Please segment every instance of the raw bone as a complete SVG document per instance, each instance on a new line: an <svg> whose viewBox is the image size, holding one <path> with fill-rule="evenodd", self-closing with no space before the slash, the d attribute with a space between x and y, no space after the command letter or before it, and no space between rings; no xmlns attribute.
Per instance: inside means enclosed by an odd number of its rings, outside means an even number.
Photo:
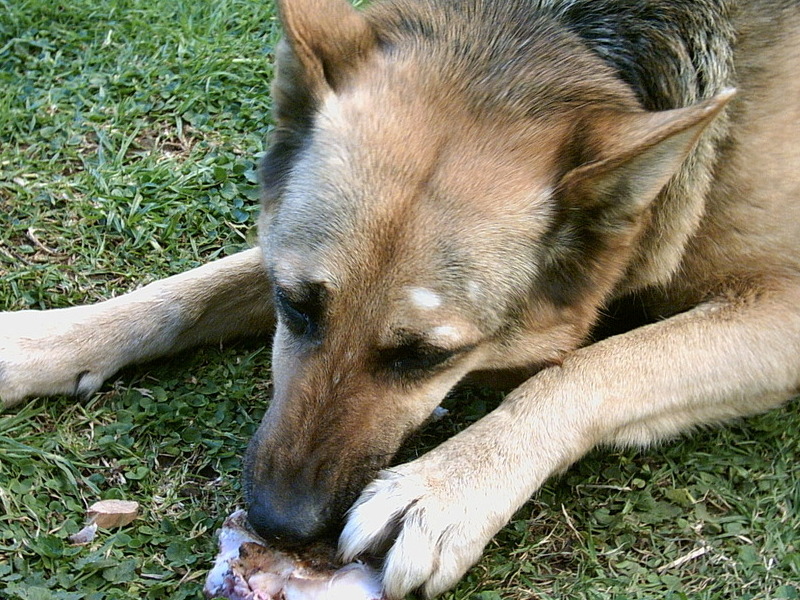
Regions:
<svg viewBox="0 0 800 600"><path fill-rule="evenodd" d="M379 573L371 567L361 562L354 562L341 567L334 566L328 559L317 556L303 558L274 549L248 528L245 511L239 509L226 519L219 533L219 553L206 581L204 592L207 598L221 597L230 600L384 600Z"/></svg>

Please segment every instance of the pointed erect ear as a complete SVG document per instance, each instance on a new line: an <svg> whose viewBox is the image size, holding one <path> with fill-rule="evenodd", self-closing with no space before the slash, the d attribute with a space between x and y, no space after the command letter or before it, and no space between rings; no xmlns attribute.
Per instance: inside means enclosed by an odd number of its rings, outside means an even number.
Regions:
<svg viewBox="0 0 800 600"><path fill-rule="evenodd" d="M645 209L672 177L694 147L703 130L720 112L735 93L735 89L728 89L708 100L689 107L660 112L627 112L611 110L596 111L587 118L579 135L578 145L582 164L566 173L558 186L568 205L598 210L609 209L611 214L622 219L634 219Z"/></svg>
<svg viewBox="0 0 800 600"><path fill-rule="evenodd" d="M373 48L376 42L376 36L366 19L345 0L278 0L278 8L286 38L303 72L306 87L317 97L327 89L335 90L350 69Z"/></svg>

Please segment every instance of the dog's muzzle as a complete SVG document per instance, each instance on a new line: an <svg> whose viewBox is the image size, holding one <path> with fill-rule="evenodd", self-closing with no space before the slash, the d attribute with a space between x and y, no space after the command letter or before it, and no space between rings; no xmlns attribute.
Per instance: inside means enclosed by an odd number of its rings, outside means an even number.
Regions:
<svg viewBox="0 0 800 600"><path fill-rule="evenodd" d="M288 493L259 485L252 490L247 513L248 521L258 534L269 540L274 540L282 545L290 547L302 546L321 538L333 536L335 533L327 503L312 492L296 490Z"/></svg>

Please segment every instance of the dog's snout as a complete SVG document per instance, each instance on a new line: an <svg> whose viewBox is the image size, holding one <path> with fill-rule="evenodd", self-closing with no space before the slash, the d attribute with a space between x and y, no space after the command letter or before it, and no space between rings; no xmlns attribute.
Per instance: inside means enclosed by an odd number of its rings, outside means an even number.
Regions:
<svg viewBox="0 0 800 600"><path fill-rule="evenodd" d="M264 489L255 491L248 507L248 521L257 533L268 540L273 540L284 546L302 546L326 536L330 533L330 525L324 503L316 502L312 495L294 494L285 501L281 501L279 496Z"/></svg>
<svg viewBox="0 0 800 600"><path fill-rule="evenodd" d="M364 488L395 452L403 436L406 420L400 419L400 426L387 422L376 408L384 390L376 388L374 381L355 366L329 360L328 347L322 347L307 355L295 356L292 345L285 345L275 355L276 383L272 401L248 447L243 466L244 486L248 509L248 519L254 530L268 540L289 546L305 545L318 540L331 541L341 533L348 510ZM286 361L293 356L297 361Z"/></svg>

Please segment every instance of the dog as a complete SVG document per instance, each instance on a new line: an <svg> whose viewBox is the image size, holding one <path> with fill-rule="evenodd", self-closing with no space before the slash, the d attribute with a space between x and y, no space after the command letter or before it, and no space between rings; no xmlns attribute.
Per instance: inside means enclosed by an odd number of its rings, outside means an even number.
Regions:
<svg viewBox="0 0 800 600"><path fill-rule="evenodd" d="M344 0L282 0L278 4L285 37L276 52L277 72L272 88L276 128L263 164L259 247L95 305L41 312L25 311L0 315L0 396L6 407L32 395L90 394L123 365L236 336L273 334L274 397L244 459L249 521L261 534L298 545L337 531L342 560L377 551L385 554L383 581L389 599L417 590L430 597L450 588L479 557L485 545L545 480L600 444L647 445L691 428L777 407L795 395L800 381L800 78L800 4L793 0L387 0L358 11ZM469 377L492 378L512 388L499 407L429 453L409 463L385 469L404 438L420 426L452 388Z"/></svg>

